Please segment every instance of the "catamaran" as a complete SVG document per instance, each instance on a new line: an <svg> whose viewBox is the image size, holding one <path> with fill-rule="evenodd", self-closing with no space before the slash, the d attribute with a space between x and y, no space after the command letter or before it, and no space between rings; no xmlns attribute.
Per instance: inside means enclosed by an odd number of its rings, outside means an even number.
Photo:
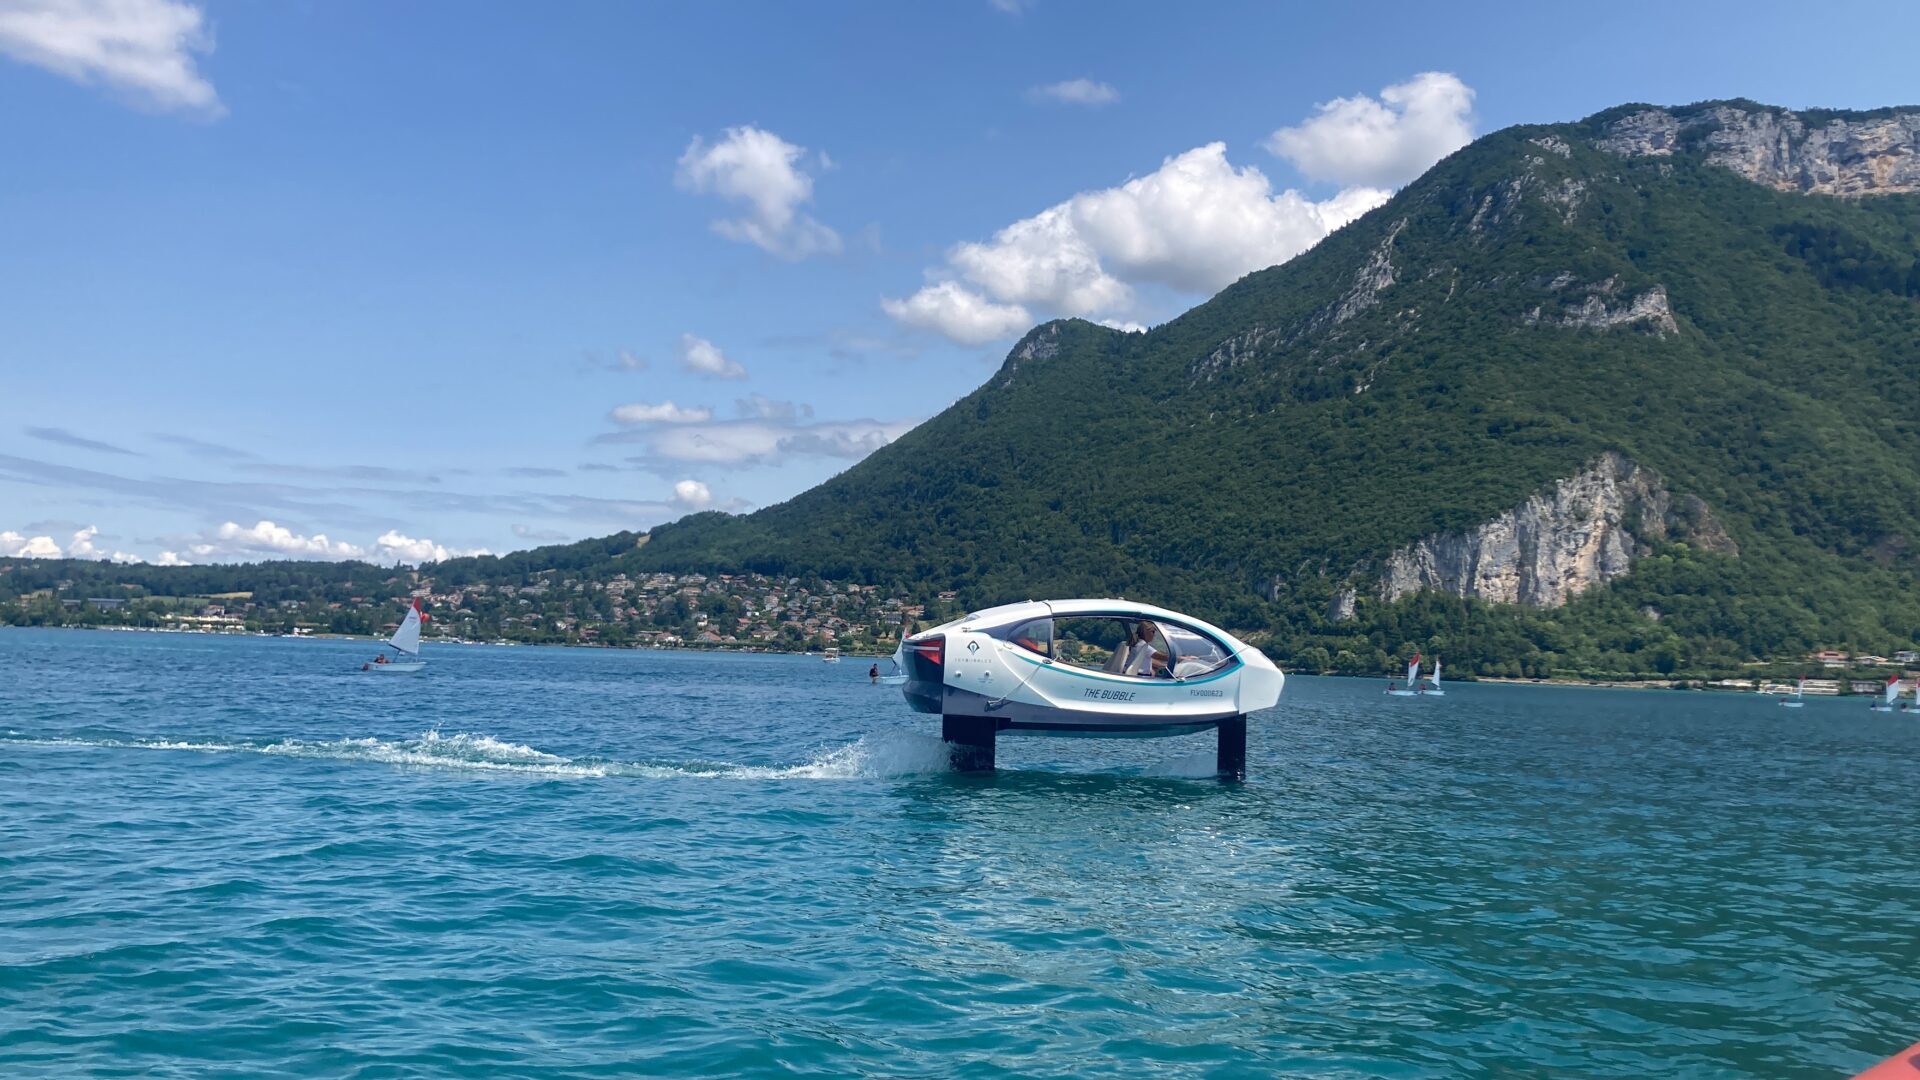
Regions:
<svg viewBox="0 0 1920 1080"><path fill-rule="evenodd" d="M1803 700L1804 688L1806 680L1803 676L1797 681L1793 696L1789 698L1783 697L1779 702L1780 707L1797 708L1803 707Z"/></svg>
<svg viewBox="0 0 1920 1080"><path fill-rule="evenodd" d="M1115 599L1028 601L984 610L902 640L895 660L907 677L901 692L914 711L942 715L942 738L952 746L955 765L962 770L993 769L997 734L1066 737L1162 737L1217 730L1217 768L1223 776L1241 776L1245 767L1247 714L1277 705L1285 677L1261 651L1206 623L1166 609Z"/></svg>
<svg viewBox="0 0 1920 1080"><path fill-rule="evenodd" d="M1441 679L1441 661L1436 657L1433 666L1432 673L1428 680L1429 686L1420 690L1421 696L1445 696L1445 691L1442 686Z"/></svg>
<svg viewBox="0 0 1920 1080"><path fill-rule="evenodd" d="M1896 711L1896 704L1900 696L1901 688L1899 675L1890 676L1884 688L1881 699L1871 704L1871 711L1890 713Z"/></svg>
<svg viewBox="0 0 1920 1080"><path fill-rule="evenodd" d="M384 652L374 661L363 664L361 670L365 672L392 673L409 673L421 671L426 665L426 661L419 659L421 623L426 617L417 597L412 602L405 617L387 643L404 658L389 660Z"/></svg>
<svg viewBox="0 0 1920 1080"><path fill-rule="evenodd" d="M1394 688L1390 682L1389 687L1385 693L1390 696L1414 697L1419 695L1419 673L1422 660L1422 656L1416 653L1408 667L1406 677L1406 686L1402 688Z"/></svg>

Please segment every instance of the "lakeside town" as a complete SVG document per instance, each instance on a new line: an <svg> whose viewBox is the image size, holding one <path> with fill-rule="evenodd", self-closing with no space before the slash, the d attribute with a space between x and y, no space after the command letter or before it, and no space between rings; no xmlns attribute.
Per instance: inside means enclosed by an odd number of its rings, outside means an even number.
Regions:
<svg viewBox="0 0 1920 1080"><path fill-rule="evenodd" d="M401 569L372 582L179 596L156 595L134 585L87 589L68 579L21 592L6 589L9 565L0 564L0 625L316 637L376 638L392 633L408 601L419 600L428 616L423 638L441 642L810 653L834 649L850 654L889 654L904 630L953 619L966 611L953 590L919 600L908 591L804 576L687 573L615 574L604 581L551 569L533 572L518 582L438 582L431 574ZM1800 657L1753 661L1751 675L1705 679L1504 678L1482 674L1481 681L1694 689L1788 694L1797 686L1808 696L1881 694L1890 678L1898 678L1904 695L1920 684L1920 650L1902 650L1883 656L1822 649Z"/></svg>
<svg viewBox="0 0 1920 1080"><path fill-rule="evenodd" d="M136 587L116 587L107 595L77 595L70 580L13 595L0 592L0 623L299 636L380 636L393 631L407 600L418 599L428 615L426 639L469 642L805 652L828 650L891 652L905 625L960 615L955 592L942 592L927 602L916 602L903 590L885 594L878 586L830 582L816 577L775 577L759 574L617 574L602 582L549 570L531 574L523 584L477 582L449 585L412 571L355 593L352 582L315 596L277 596L263 590L177 597L154 595Z"/></svg>

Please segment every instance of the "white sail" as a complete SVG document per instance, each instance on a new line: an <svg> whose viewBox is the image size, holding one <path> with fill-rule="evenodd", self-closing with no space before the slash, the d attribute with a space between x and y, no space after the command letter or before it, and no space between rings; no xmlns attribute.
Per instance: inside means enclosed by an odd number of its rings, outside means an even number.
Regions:
<svg viewBox="0 0 1920 1080"><path fill-rule="evenodd" d="M1417 653L1409 665L1406 677L1409 689L1417 689L1421 659Z"/></svg>
<svg viewBox="0 0 1920 1080"><path fill-rule="evenodd" d="M406 616L390 640L390 644L400 652L410 655L418 655L420 651L420 631L422 614L416 599L409 608Z"/></svg>
<svg viewBox="0 0 1920 1080"><path fill-rule="evenodd" d="M1794 697L1797 701L1803 697L1805 682L1804 676L1798 680L1796 684Z"/></svg>
<svg viewBox="0 0 1920 1080"><path fill-rule="evenodd" d="M1441 663L1437 657L1434 662L1430 681L1434 689L1439 689L1441 685Z"/></svg>
<svg viewBox="0 0 1920 1080"><path fill-rule="evenodd" d="M1889 706L1893 705L1900 695L1900 683L1898 677L1891 677L1884 690L1884 703Z"/></svg>

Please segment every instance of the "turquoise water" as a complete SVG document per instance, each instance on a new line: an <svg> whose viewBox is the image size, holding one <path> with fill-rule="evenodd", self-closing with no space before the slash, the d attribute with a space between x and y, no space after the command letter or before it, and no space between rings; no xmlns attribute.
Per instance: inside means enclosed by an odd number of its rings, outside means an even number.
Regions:
<svg viewBox="0 0 1920 1080"><path fill-rule="evenodd" d="M1247 783L1211 781L1211 736L1159 741L1002 740L997 776L945 773L934 719L907 713L896 690L868 686L862 661L432 645L421 677L356 675L365 643L0 629L0 1076L347 1077L850 1076L1843 1076L1920 1037L1920 720L1830 700L1787 711L1750 696L1459 685L1446 700L1386 699L1378 682L1294 678L1281 708L1253 720Z"/></svg>

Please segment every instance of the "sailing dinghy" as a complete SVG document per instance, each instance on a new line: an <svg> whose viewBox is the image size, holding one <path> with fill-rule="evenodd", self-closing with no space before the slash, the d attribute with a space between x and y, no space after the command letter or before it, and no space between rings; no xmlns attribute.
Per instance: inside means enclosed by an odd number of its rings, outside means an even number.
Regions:
<svg viewBox="0 0 1920 1080"><path fill-rule="evenodd" d="M1780 707L1797 708L1804 706L1803 698L1805 678L1801 678L1797 682L1793 696L1789 698L1782 698L1779 702Z"/></svg>
<svg viewBox="0 0 1920 1080"><path fill-rule="evenodd" d="M1406 678L1406 686L1402 689L1395 689L1389 683L1389 688L1385 693L1389 696L1412 697L1419 696L1419 673L1422 660L1421 655L1416 654L1408 666Z"/></svg>
<svg viewBox="0 0 1920 1080"><path fill-rule="evenodd" d="M1889 677L1883 692L1882 698L1870 706L1871 711L1890 713L1896 711L1896 703L1900 695L1900 676L1896 675Z"/></svg>
<svg viewBox="0 0 1920 1080"><path fill-rule="evenodd" d="M396 674L418 672L426 666L426 661L420 658L420 630L422 621L426 618L418 599L414 597L405 617L387 643L400 654L400 658L388 660L383 653L380 659L363 664L361 670L367 672Z"/></svg>

